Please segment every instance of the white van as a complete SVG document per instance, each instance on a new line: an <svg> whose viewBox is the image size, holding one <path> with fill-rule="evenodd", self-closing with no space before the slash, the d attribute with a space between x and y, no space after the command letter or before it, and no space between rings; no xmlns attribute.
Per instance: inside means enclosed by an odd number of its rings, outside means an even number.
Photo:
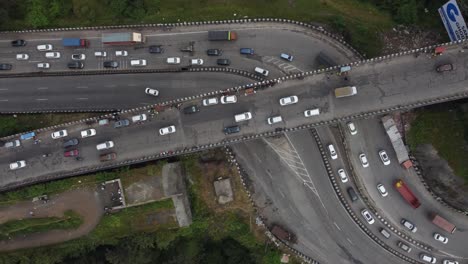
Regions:
<svg viewBox="0 0 468 264"><path fill-rule="evenodd" d="M275 116L273 117L269 117L267 120L268 124L271 125L281 122L282 122L282 117L280 116Z"/></svg>
<svg viewBox="0 0 468 264"><path fill-rule="evenodd" d="M320 114L320 112L319 108L317 108L315 109L305 110L304 112L304 116L307 117L315 116Z"/></svg>
<svg viewBox="0 0 468 264"><path fill-rule="evenodd" d="M259 67L255 67L254 71L256 71L254 72L262 75L265 76L265 77L269 75L269 71L261 68Z"/></svg>
<svg viewBox="0 0 468 264"><path fill-rule="evenodd" d="M250 120L252 118L252 114L250 112L246 112L244 113L243 113L235 115L235 121L238 122Z"/></svg>
<svg viewBox="0 0 468 264"><path fill-rule="evenodd" d="M134 59L136 60L131 60L131 66L138 66L142 67L147 65L147 61L144 59Z"/></svg>

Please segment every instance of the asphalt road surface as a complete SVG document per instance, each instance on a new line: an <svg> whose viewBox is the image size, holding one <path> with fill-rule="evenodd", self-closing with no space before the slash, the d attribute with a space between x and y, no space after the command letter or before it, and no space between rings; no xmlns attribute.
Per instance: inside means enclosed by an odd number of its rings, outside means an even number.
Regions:
<svg viewBox="0 0 468 264"><path fill-rule="evenodd" d="M465 242L468 235L468 221L457 213L450 211L434 200L421 183L413 168L406 170L399 165L394 151L380 119L355 120L354 122L359 132L355 135L346 132L346 139L349 144L352 165L358 176L365 185L368 195L372 200L381 214L395 226L414 239L424 242L434 248L433 255L441 259L456 259L461 262L468 259ZM414 210L400 195L393 186L395 179L402 179L419 199L422 205ZM454 234L450 234L431 223L430 214L436 212L457 226L457 230ZM416 233L412 233L399 223L403 217L416 225L418 229ZM390 156L391 164L386 166L381 162L378 152L383 149ZM441 243L432 238L435 231L449 238L447 245ZM363 168L357 156L361 153L365 153L369 161L369 168ZM383 183L389 195L383 198L376 189L377 183Z"/></svg>
<svg viewBox="0 0 468 264"><path fill-rule="evenodd" d="M293 247L321 263L351 263L355 264L368 263L373 263L377 260L381 263L403 263L403 261L387 252L365 235L348 215L336 196L326 172L318 149L310 131L304 130L287 134L286 138L258 140L245 143L236 144L232 146L238 161L249 176L254 193L253 197L259 209L260 214L266 217L268 226L273 223L280 224L295 233L298 238L298 244ZM303 181L310 181L312 188L305 186Z"/></svg>
<svg viewBox="0 0 468 264"><path fill-rule="evenodd" d="M466 91L465 71L464 64L467 56L461 56L457 51L445 53L444 59L451 59L457 67L457 71L440 74L434 71L435 60L422 56L416 59L412 56L400 57L393 60L354 68L350 76L352 83L358 85L358 95L346 98L335 98L332 94L333 87L338 87L347 83L341 77L322 74L316 75L300 80L287 81L247 97L238 95L238 103L203 107L200 112L192 115L183 115L176 108L161 113L145 123L120 129L90 125L98 130L98 136L84 140L80 146L87 162L79 163L64 160L60 140L51 140L49 132L41 133L38 138L43 140L40 147L25 141L22 148L0 152L0 168L3 175L0 185L4 186L11 183L46 175L52 175L60 172L64 173L99 165L95 145L105 138L116 141L115 149L119 154L118 162L130 159L143 157L170 150L189 148L193 146L213 143L237 136L262 133L284 127L296 127L301 125L383 108ZM224 136L223 127L235 125L234 115L250 111L254 119L238 123L241 127L241 132L230 136ZM281 97L296 95L300 98L297 104L281 107L278 102ZM13 172L8 170L8 163L24 159L29 164L26 168ZM177 132L168 136L158 136L157 129L168 125L176 125ZM88 127L85 123L69 127L69 138L78 136L80 130ZM304 117L304 109L320 108L322 114L309 118ZM284 122L271 126L266 123L267 117L282 115ZM57 160L52 159L42 160L39 154L45 151L56 154ZM183 105L183 107L193 103L201 105L201 99ZM131 117L135 113L126 114L121 117ZM399 76L403 76L404 82L400 81Z"/></svg>
<svg viewBox="0 0 468 264"><path fill-rule="evenodd" d="M132 46L103 46L100 39L101 31L85 31L78 34L92 41L89 49L62 48L61 37L76 37L77 33L65 32L3 35L5 39L0 41L0 63L11 63L15 65L13 72L37 72L36 63L44 60L44 53L36 50L36 44L50 43L63 54L60 59L49 60L52 65L50 71L59 71L68 70L66 66L74 52L86 54L85 70L101 70L103 61L114 60L120 63L120 69L130 68L129 63L130 59L145 59L149 62L146 68L159 69L171 69L189 66L190 59L199 58L204 59L204 65L195 67L207 67L216 66L216 59L227 58L231 60L230 68L241 69L252 72L258 66L270 71L268 78L274 78L289 74L311 70L323 66L329 66L359 60L350 50L322 34L295 25L268 23L258 23L251 25L231 25L230 27L238 33L238 41L207 41L207 31L213 29L226 29L225 25L176 28L168 32L160 30L143 30L142 32L146 37L146 43L136 48ZM143 99L143 94L133 92L137 89L143 90L150 80L153 87L159 87L181 91L170 94L171 99L193 94L194 87L202 87L206 90L216 90L229 88L239 84L239 77L231 77L215 73L186 73L88 76L0 79L0 111L10 112L25 109L35 111L60 110L92 110L100 109L93 99L99 98L100 104L104 107L111 107L115 109L126 109L147 103L150 99ZM10 47L10 40L23 37L29 41L26 47L14 48ZM156 44L161 45L165 50L163 54L148 54L148 46ZM187 46L189 41L195 41L195 53L180 52L180 48ZM218 48L223 50L222 56L207 56L206 50L210 48ZM181 57L182 63L178 65L168 65L165 61L167 57ZM244 47L254 48L255 55L241 55L238 50ZM16 61L15 56L19 53L28 53L31 58L27 61ZM278 56L283 52L295 56L292 62L283 60ZM115 50L128 50L128 57L115 57ZM107 51L107 58L94 57L94 51ZM322 57L326 57L330 65L324 65Z"/></svg>
<svg viewBox="0 0 468 264"><path fill-rule="evenodd" d="M190 58L201 58L205 61L204 66L215 66L217 58L226 58L230 59L234 68L241 68L252 71L257 66L263 65L272 67L274 73L278 74L282 72L287 73L299 72L313 69L317 67L316 57L321 52L326 54L331 64L336 65L349 61L357 60L356 55L346 47L335 40L321 33L297 25L276 23L251 23L247 24L211 25L176 27L166 32L161 28L145 28L137 30L130 29L98 31L62 32L28 33L22 34L13 33L3 34L0 43L0 62L14 64L13 72L36 72L40 70L35 66L39 62L50 62L52 67L48 71L60 71L67 70L67 63L71 61L71 55L82 53L86 55L85 64L85 70L103 69L103 61L112 60L119 62L119 69L138 68L130 66L130 59L147 59L147 68L164 69L190 65ZM101 44L101 34L111 32L141 32L145 39L144 44L125 46L114 46ZM208 41L208 30L231 30L237 32L238 39L234 41ZM79 37L88 39L90 43L89 48L81 48L63 47L61 39L66 37ZM55 51L61 52L61 59L46 59L44 53L36 50L36 46L40 44L52 44ZM222 56L216 57L207 57L206 50L212 48L218 48L223 50ZM148 47L152 45L160 45L165 51L161 54L149 54ZM29 41L25 47L11 47L10 42L19 38ZM280 53L287 53L296 57L291 64L279 59ZM166 61L167 57L181 57L181 65L168 65ZM240 55L239 48L252 48L256 51L253 56ZM194 41L194 53L183 52L179 50L188 46L190 41ZM26 61L16 61L16 55L20 53L27 53L31 58ZM107 51L107 57L94 57L94 51ZM125 50L129 53L127 57L117 57L115 52Z"/></svg>
<svg viewBox="0 0 468 264"><path fill-rule="evenodd" d="M52 77L0 78L0 112L14 112L59 110L76 110L87 111L100 110L129 109L180 98L192 96L250 83L254 80L238 75L219 72L215 73L195 72L185 72L177 74L169 73L136 74L96 75L84 76ZM158 97L145 94L145 87L156 89L160 92Z"/></svg>

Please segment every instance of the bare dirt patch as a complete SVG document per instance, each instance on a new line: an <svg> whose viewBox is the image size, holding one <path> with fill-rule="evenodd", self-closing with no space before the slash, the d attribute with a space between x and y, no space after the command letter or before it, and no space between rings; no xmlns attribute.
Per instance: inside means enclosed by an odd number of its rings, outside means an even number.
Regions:
<svg viewBox="0 0 468 264"><path fill-rule="evenodd" d="M444 42L444 36L435 31L423 30L413 27L397 26L388 31L383 33L380 36L384 45L381 54L390 54L399 52L403 51L407 51L412 49L419 48Z"/></svg>

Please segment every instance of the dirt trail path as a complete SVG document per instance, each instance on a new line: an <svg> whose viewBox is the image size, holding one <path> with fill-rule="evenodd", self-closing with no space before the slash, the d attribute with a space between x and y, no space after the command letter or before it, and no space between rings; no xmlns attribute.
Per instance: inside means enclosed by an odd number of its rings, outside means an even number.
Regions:
<svg viewBox="0 0 468 264"><path fill-rule="evenodd" d="M24 248L43 246L57 243L77 238L87 234L99 223L104 211L102 202L97 191L90 189L76 189L52 196L48 203L44 204L40 202L22 202L6 207L0 207L0 224L4 223L10 220L30 218L35 217L39 218L46 217L62 217L64 212L68 210L72 210L79 214L83 219L83 223L79 228L72 230L54 230L42 233L32 234L13 238L9 240L0 241L0 251L9 251ZM30 214L31 210L34 214L32 217Z"/></svg>

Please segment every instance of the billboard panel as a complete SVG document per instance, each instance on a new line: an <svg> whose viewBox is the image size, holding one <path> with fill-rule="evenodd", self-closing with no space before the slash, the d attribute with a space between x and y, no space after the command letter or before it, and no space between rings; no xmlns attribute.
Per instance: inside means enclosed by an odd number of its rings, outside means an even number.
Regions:
<svg viewBox="0 0 468 264"><path fill-rule="evenodd" d="M449 35L451 41L455 41L464 39L468 39L468 31L464 19L458 6L456 0L450 0L438 10L442 20Z"/></svg>

